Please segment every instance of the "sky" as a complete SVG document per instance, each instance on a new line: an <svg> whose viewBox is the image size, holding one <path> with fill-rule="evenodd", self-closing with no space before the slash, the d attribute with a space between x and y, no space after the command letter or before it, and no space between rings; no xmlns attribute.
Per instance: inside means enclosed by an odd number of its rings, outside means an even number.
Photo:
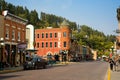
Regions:
<svg viewBox="0 0 120 80"><path fill-rule="evenodd" d="M25 7L26 6L30 11L35 9L38 12L39 16L41 12L44 12L50 14L54 14L54 15L63 17L73 22L75 22L80 25L86 25L90 27L95 30L97 30L104 33L106 35L116 35L115 30L118 29L118 25L117 14L116 10L120 7L120 0L5 0L6 2L11 3L14 5L19 6L17 5Z"/></svg>

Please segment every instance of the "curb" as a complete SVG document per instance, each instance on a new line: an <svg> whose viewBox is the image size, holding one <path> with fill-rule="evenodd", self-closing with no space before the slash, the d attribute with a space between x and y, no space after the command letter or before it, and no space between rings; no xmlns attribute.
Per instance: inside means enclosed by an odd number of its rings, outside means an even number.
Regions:
<svg viewBox="0 0 120 80"><path fill-rule="evenodd" d="M22 71L24 69L21 67L17 67L19 68L14 68L2 70L1 69L0 74L10 73L13 72ZM70 64L68 63L59 63L57 64L53 64L50 66L54 67L66 65Z"/></svg>
<svg viewBox="0 0 120 80"><path fill-rule="evenodd" d="M0 71L0 74L10 73L13 72L22 71L23 69L24 68L21 68L17 69L12 69L4 70Z"/></svg>

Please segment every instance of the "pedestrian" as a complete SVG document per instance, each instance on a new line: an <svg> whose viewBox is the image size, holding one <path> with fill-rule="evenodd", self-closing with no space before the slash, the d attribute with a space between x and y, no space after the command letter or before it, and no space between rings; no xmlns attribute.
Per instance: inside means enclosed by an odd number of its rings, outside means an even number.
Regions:
<svg viewBox="0 0 120 80"><path fill-rule="evenodd" d="M111 58L109 61L110 65L110 68L113 72L113 68L114 62Z"/></svg>
<svg viewBox="0 0 120 80"><path fill-rule="evenodd" d="M119 64L119 57L120 56L116 55L114 61L115 64L114 67L115 70L116 72Z"/></svg>

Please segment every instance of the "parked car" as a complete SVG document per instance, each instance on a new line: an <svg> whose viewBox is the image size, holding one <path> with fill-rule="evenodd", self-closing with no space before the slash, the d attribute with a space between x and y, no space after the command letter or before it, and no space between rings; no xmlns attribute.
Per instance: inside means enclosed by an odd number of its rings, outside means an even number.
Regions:
<svg viewBox="0 0 120 80"><path fill-rule="evenodd" d="M44 70L47 66L47 61L46 60L41 58L42 57L36 57L32 58L25 62L23 65L24 70L29 69L33 69L44 68Z"/></svg>

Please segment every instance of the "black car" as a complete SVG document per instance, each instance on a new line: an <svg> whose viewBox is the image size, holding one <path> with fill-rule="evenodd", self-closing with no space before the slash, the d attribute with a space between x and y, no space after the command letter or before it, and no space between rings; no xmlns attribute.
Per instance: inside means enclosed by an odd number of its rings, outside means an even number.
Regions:
<svg viewBox="0 0 120 80"><path fill-rule="evenodd" d="M32 58L25 62L23 65L24 70L29 69L33 69L44 68L44 70L47 66L47 61L46 60L41 58L42 57L36 57Z"/></svg>

